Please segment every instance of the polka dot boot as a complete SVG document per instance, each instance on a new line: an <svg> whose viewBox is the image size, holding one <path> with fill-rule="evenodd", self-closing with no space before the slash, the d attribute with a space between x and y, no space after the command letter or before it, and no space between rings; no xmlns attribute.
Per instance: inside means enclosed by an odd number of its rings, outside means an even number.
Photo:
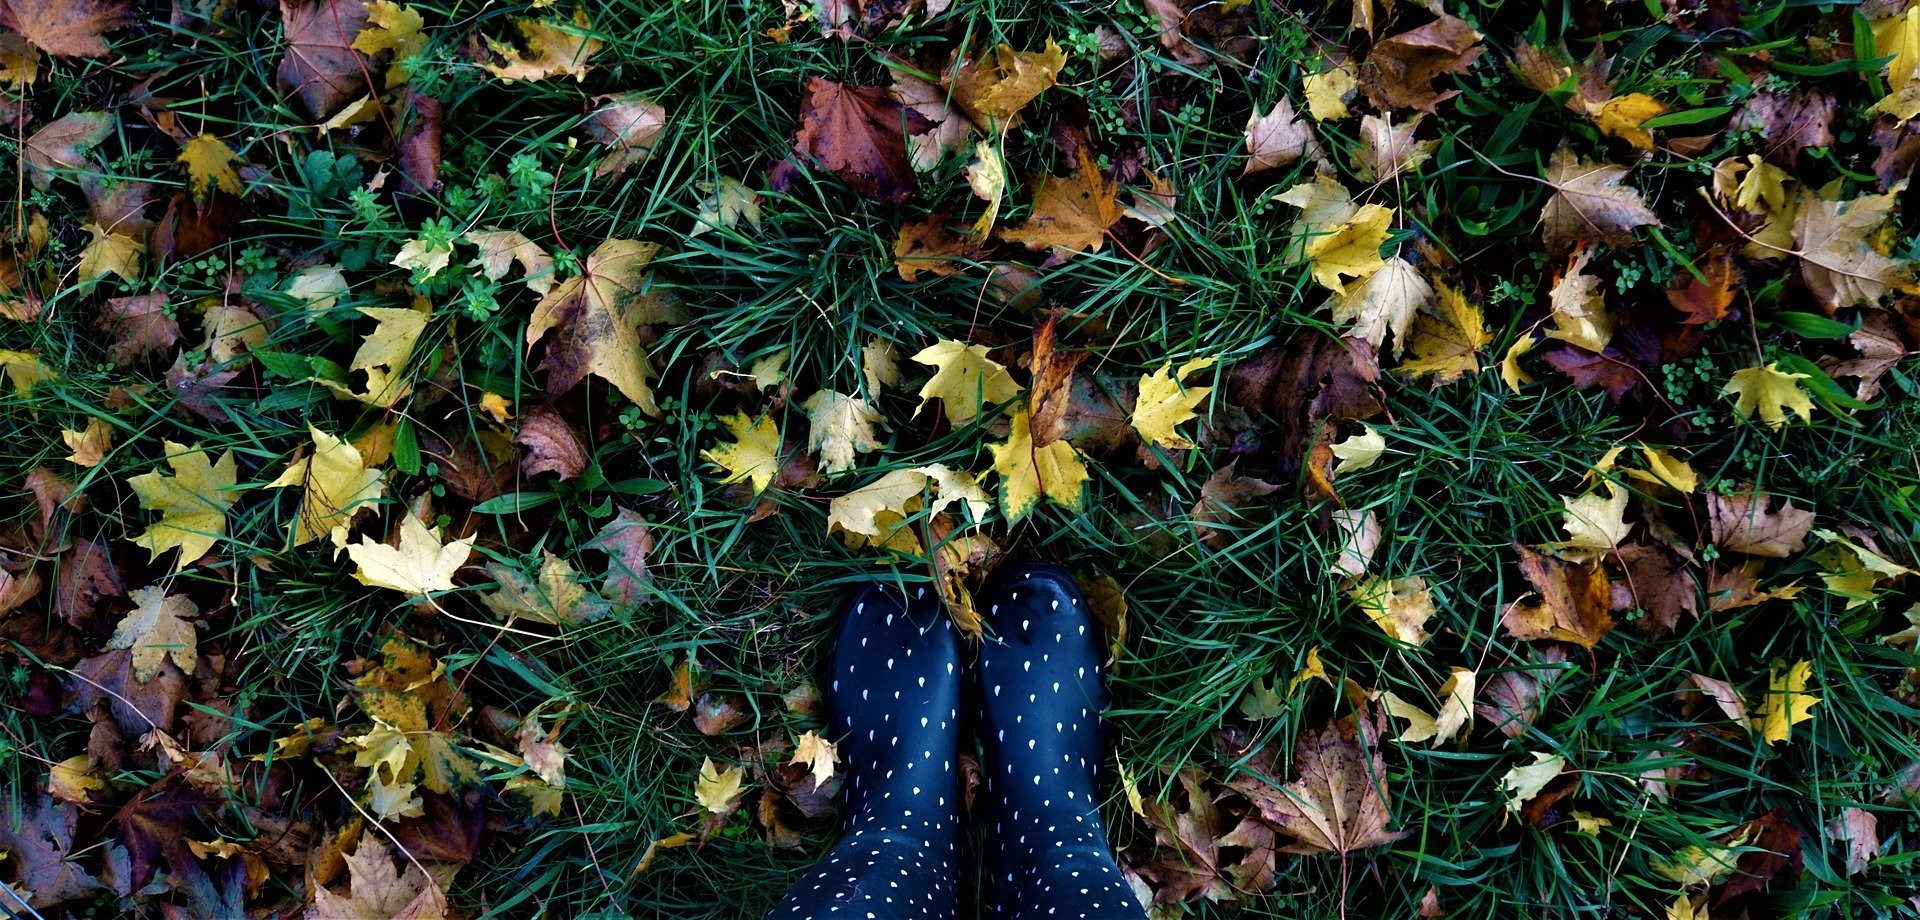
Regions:
<svg viewBox="0 0 1920 920"><path fill-rule="evenodd" d="M949 920L956 917L955 864L959 810L955 762L959 732L960 662L958 638L931 588L908 588L909 597L874 584L856 594L843 617L831 651L830 730L822 734L837 744L846 778L845 827L842 839L769 915L769 920L798 917L867 920Z"/></svg>
<svg viewBox="0 0 1920 920"><path fill-rule="evenodd" d="M1098 810L1095 783L1101 758L1100 713L1107 701L1102 682L1102 639L1081 592L1064 569L1050 564L1011 563L1002 566L975 599L989 629L975 673L985 803L980 853L984 878L980 894L983 915L1021 920L1093 918L1100 920L1144 920L1146 914L1120 875Z"/></svg>

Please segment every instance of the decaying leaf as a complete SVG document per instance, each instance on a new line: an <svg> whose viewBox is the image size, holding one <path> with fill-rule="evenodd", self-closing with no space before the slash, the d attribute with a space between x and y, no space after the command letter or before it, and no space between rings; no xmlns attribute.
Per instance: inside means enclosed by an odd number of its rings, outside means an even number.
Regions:
<svg viewBox="0 0 1920 920"><path fill-rule="evenodd" d="M180 595L168 596L162 588L149 587L131 591L130 598L136 606L117 625L106 647L112 649L130 649L134 677L143 682L153 680L164 659L171 658L184 674L193 674L197 658L197 636L191 618L199 613L190 598Z"/></svg>
<svg viewBox="0 0 1920 920"><path fill-rule="evenodd" d="M1310 125L1297 114L1288 98L1282 95L1265 115L1256 114L1250 118L1245 130L1247 161L1242 171L1243 175L1290 166L1303 158L1319 155L1319 145Z"/></svg>
<svg viewBox="0 0 1920 920"><path fill-rule="evenodd" d="M1542 217L1547 245L1555 252L1567 252L1584 240L1612 246L1624 246L1634 242L1634 229L1643 226L1660 226L1659 219L1646 207L1639 191L1622 184L1629 169L1614 164L1587 162L1563 147L1553 153L1544 179L1556 191L1543 209Z"/></svg>
<svg viewBox="0 0 1920 920"><path fill-rule="evenodd" d="M489 609L504 620L521 618L551 625L572 625L589 622L605 617L609 611L607 601L587 592L566 560L551 553L545 553L535 579L529 579L517 569L496 563L488 564L488 573L501 585L497 591L484 597L483 601Z"/></svg>
<svg viewBox="0 0 1920 920"><path fill-rule="evenodd" d="M1043 177L1035 193L1033 210L1026 224L1017 229L1006 229L999 232L1002 239L1023 244L1030 250L1051 250L1058 256L1084 251L1100 252L1108 230L1120 219L1121 211L1117 203L1118 184L1105 178L1087 150L1082 148L1078 172L1068 177Z"/></svg>
<svg viewBox="0 0 1920 920"><path fill-rule="evenodd" d="M1461 290L1442 284L1437 286L1438 296L1430 305L1430 309L1414 318L1408 343L1411 356L1397 367L1399 371L1414 377L1431 376L1435 386L1450 383L1481 369L1478 353L1492 341L1492 335L1486 327L1484 316L1479 306L1467 300Z"/></svg>
<svg viewBox="0 0 1920 920"><path fill-rule="evenodd" d="M486 42L488 48L502 63L484 63L482 67L504 81L537 81L559 76L570 76L581 82L591 68L587 61L603 48L604 42L597 37L583 7L577 7L571 20L516 18L510 21L519 37L518 45L489 38Z"/></svg>
<svg viewBox="0 0 1920 920"><path fill-rule="evenodd" d="M1806 285L1828 313L1851 306L1874 306L1889 290L1914 291L1915 285L1910 267L1874 248L1868 237L1890 218L1898 192L1875 195L1865 195L1846 202L1812 198L1801 201L1793 227L1793 241Z"/></svg>
<svg viewBox="0 0 1920 920"><path fill-rule="evenodd" d="M1465 73L1485 49L1479 44L1482 36L1461 19L1444 15L1429 24L1377 41L1361 70L1361 84L1369 99L1378 109L1410 108L1429 113L1435 112L1438 105L1458 94L1457 90L1440 91L1434 88L1433 81L1440 76Z"/></svg>
<svg viewBox="0 0 1920 920"><path fill-rule="evenodd" d="M685 320L684 313L674 305L644 293L648 280L647 268L659 246L617 238L604 241L581 263L581 273L551 289L536 307L529 321L526 341L529 348L546 339L547 394L551 399L569 391L591 373L610 383L648 415L660 415L648 382L653 372L636 330L642 323L671 323Z"/></svg>
<svg viewBox="0 0 1920 920"><path fill-rule="evenodd" d="M1599 563L1575 563L1549 557L1517 543L1515 548L1520 557L1522 573L1533 587L1538 597L1512 603L1501 613L1501 625L1514 637L1520 639L1547 639L1574 643L1592 649L1615 625L1611 612L1610 586Z"/></svg>
<svg viewBox="0 0 1920 920"><path fill-rule="evenodd" d="M664 133L667 121L666 109L643 93L626 92L597 97L600 106L589 115L583 125L588 137L595 142L612 149L595 168L596 177L616 175L646 161Z"/></svg>
<svg viewBox="0 0 1920 920"><path fill-rule="evenodd" d="M1364 613L1389 636L1401 642L1416 646L1427 642L1426 623L1437 614L1431 591L1423 578L1416 576L1389 580L1375 575L1353 588L1349 594Z"/></svg>
<svg viewBox="0 0 1920 920"><path fill-rule="evenodd" d="M869 407L865 400L828 390L820 390L801 405L809 417L809 433L808 450L820 452L823 472L831 476L854 469L857 455L881 449L884 445L875 438L874 426L884 424L884 418Z"/></svg>
<svg viewBox="0 0 1920 920"><path fill-rule="evenodd" d="M463 238L480 250L468 267L478 268L488 280L497 281L506 276L512 263L517 262L523 271L525 286L537 294L546 295L554 285L551 268L553 261L546 251L519 231L495 229L468 231Z"/></svg>
<svg viewBox="0 0 1920 920"><path fill-rule="evenodd" d="M444 920L449 910L446 896L437 882L427 876L417 862L409 858L405 870L397 872L391 849L380 834L368 831L363 833L353 853L344 856L350 883L345 896L324 887L315 888L313 902L304 915L307 920Z"/></svg>
<svg viewBox="0 0 1920 920"><path fill-rule="evenodd" d="M1296 743L1295 769L1301 777L1283 785L1266 776L1242 774L1228 784L1254 802L1262 818L1274 825L1277 831L1295 840L1286 852L1346 854L1390 843L1405 835L1389 829L1390 815L1385 765L1380 742L1380 716L1364 711L1329 724L1321 729L1304 732Z"/></svg>
<svg viewBox="0 0 1920 920"><path fill-rule="evenodd" d="M352 444L310 426L314 450L310 456L292 462L278 479L268 484L269 488L300 486L303 491L301 509L293 527L293 546L300 546L325 536L331 537L336 546L344 544L352 516L381 498L385 491L381 470L367 468L360 452Z"/></svg>
<svg viewBox="0 0 1920 920"><path fill-rule="evenodd" d="M1018 521L1036 508L1042 496L1073 511L1080 510L1083 487L1089 477L1088 470L1078 451L1067 440L1057 440L1038 448L1031 437L1028 412L1022 408L1013 415L1008 441L989 446L994 458L994 471L1000 475L1001 509L1010 521Z"/></svg>
<svg viewBox="0 0 1920 920"><path fill-rule="evenodd" d="M1777 509L1770 508L1773 498L1764 493L1738 492L1730 495L1708 494L1707 499L1711 540L1721 550L1768 558L1785 558L1804 549L1807 535L1814 520L1814 514L1794 507L1791 501L1782 501Z"/></svg>
<svg viewBox="0 0 1920 920"><path fill-rule="evenodd" d="M0 0L0 25L12 30L38 48L55 57L104 57L109 53L103 33L128 25L132 19L126 0Z"/></svg>
<svg viewBox="0 0 1920 920"><path fill-rule="evenodd" d="M864 197L897 205L905 201L915 185L914 171L908 162L903 127L906 110L884 88L856 86L811 76L807 81L800 111L800 126L793 143L796 154L818 163ZM787 181L777 166L772 184L785 189Z"/></svg>

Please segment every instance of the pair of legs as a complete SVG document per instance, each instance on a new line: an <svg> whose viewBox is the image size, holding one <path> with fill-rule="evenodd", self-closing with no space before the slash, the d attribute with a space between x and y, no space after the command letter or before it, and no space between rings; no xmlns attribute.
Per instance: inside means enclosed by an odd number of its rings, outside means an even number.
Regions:
<svg viewBox="0 0 1920 920"><path fill-rule="evenodd" d="M768 919L949 920L957 917L957 873L962 795L956 770L964 705L984 748L980 901L993 916L1029 920L1142 920L1145 915L1116 866L1098 810L1094 787L1100 763L1100 712L1104 705L1101 636L1077 587L1061 568L1038 563L1004 566L976 597L989 629L976 663L965 664L958 637L930 589L906 598L873 585L856 594L839 628L831 657L829 738L839 745L847 789L845 835L828 856L781 901Z"/></svg>

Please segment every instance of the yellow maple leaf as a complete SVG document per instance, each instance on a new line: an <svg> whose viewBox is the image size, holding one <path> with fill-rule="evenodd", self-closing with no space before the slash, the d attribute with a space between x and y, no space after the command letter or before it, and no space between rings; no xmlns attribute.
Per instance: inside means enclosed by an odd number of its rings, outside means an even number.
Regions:
<svg viewBox="0 0 1920 920"><path fill-rule="evenodd" d="M779 468L782 439L777 426L769 414L751 420L743 413L736 413L719 419L736 440L702 452L703 457L727 470L729 474L721 484L750 481L755 495L765 490L771 483Z"/></svg>
<svg viewBox="0 0 1920 920"><path fill-rule="evenodd" d="M1640 481L1661 483L1683 493L1693 494L1698 485L1698 477L1688 462L1674 456L1666 450L1653 448L1641 443L1640 449L1648 465L1647 471L1629 469L1625 471L1626 475Z"/></svg>
<svg viewBox="0 0 1920 920"><path fill-rule="evenodd" d="M386 76L386 87L391 89L406 81L410 75L412 59L424 49L428 39L423 32L424 21L419 11L413 6L402 6L390 0L372 0L364 5L368 13L366 23L355 37L351 47L371 57L389 49L393 52Z"/></svg>
<svg viewBox="0 0 1920 920"><path fill-rule="evenodd" d="M114 427L103 418L91 417L83 431L61 430L62 440L72 452L66 459L79 466L89 468L96 466L103 460L106 452L112 445Z"/></svg>
<svg viewBox="0 0 1920 920"><path fill-rule="evenodd" d="M1477 373L1480 369L1477 352L1491 341L1491 334L1486 330L1483 314L1478 306L1467 301L1460 291L1445 284L1436 284L1437 296L1432 314L1422 314L1415 319L1409 348L1414 357L1399 365L1399 371L1414 376L1432 375L1436 385L1449 383L1468 373Z"/></svg>
<svg viewBox="0 0 1920 920"><path fill-rule="evenodd" d="M991 508L991 500L974 475L937 464L892 471L873 482L829 502L828 531L843 533L850 547L873 546L914 555L923 551L916 527L905 526L924 509L927 517L940 514L958 502L967 514L966 523L980 523Z"/></svg>
<svg viewBox="0 0 1920 920"><path fill-rule="evenodd" d="M93 773L94 765L89 755L80 754L50 766L48 792L56 798L79 804L89 803L92 794L106 789L108 785L106 781Z"/></svg>
<svg viewBox="0 0 1920 920"><path fill-rule="evenodd" d="M705 810L715 815L726 816L738 807L737 800L741 794L744 772L740 766L730 767L723 771L718 769L710 758L704 758L694 789L695 800Z"/></svg>
<svg viewBox="0 0 1920 920"><path fill-rule="evenodd" d="M1601 104L1587 106L1587 113L1594 123L1603 133L1625 140L1638 149L1653 150L1652 133L1642 126L1644 122L1667 111L1664 104L1640 92L1612 98Z"/></svg>
<svg viewBox="0 0 1920 920"><path fill-rule="evenodd" d="M478 406L498 423L503 425L514 417L511 404L505 396L488 391L483 394Z"/></svg>
<svg viewBox="0 0 1920 920"><path fill-rule="evenodd" d="M1395 579L1371 576L1348 593L1364 613L1387 635L1410 645L1421 645L1429 638L1424 624L1438 613L1425 579L1417 576Z"/></svg>
<svg viewBox="0 0 1920 920"><path fill-rule="evenodd" d="M1380 248L1388 239L1394 210L1375 204L1361 205L1353 215L1324 234L1307 240L1303 253L1312 263L1312 276L1317 283L1339 294L1347 292L1341 276L1364 278L1385 267L1386 263L1380 254Z"/></svg>
<svg viewBox="0 0 1920 920"><path fill-rule="evenodd" d="M83 224L82 229L90 234L92 239L81 252L77 268L77 282L84 287L89 285L108 274L113 274L127 280L137 280L140 274L141 258L146 248L145 244L132 236L109 231L95 224Z"/></svg>
<svg viewBox="0 0 1920 920"><path fill-rule="evenodd" d="M645 293L649 277L647 269L659 246L628 239L607 239L581 263L581 273L553 287L537 305L529 321L525 342L530 347L547 337L548 395L554 397L571 389L589 374L605 379L649 416L660 415L648 382L653 372L637 331L640 324L681 322L686 318L683 309Z"/></svg>
<svg viewBox="0 0 1920 920"><path fill-rule="evenodd" d="M286 294L305 303L309 310L316 312L324 312L335 308L341 296L350 294L350 287L339 265L328 263L302 268L292 276L285 290Z"/></svg>
<svg viewBox="0 0 1920 920"><path fill-rule="evenodd" d="M1036 450L1032 441L1027 410L1023 408L1014 415L1008 442L988 446L994 457L994 471L1000 475L1001 506L1009 521L1018 521L1032 511L1043 496L1073 511L1080 510L1082 488L1089 477L1088 470L1078 453L1067 440L1056 440Z"/></svg>
<svg viewBox="0 0 1920 920"><path fill-rule="evenodd" d="M187 596L168 596L162 588L148 587L132 591L128 597L136 606L121 619L107 645L111 649L130 649L133 673L140 682L151 681L158 672L164 660L171 658L184 674L193 675L197 660L197 638L192 621L184 619L198 614L197 608Z"/></svg>
<svg viewBox="0 0 1920 920"><path fill-rule="evenodd" d="M1796 381L1808 378L1806 373L1790 373L1779 370L1777 363L1737 370L1722 392L1737 395L1735 412L1743 420L1750 418L1757 412L1769 429L1779 430L1788 422L1788 412L1798 413L1805 421L1811 421L1812 403L1808 395Z"/></svg>
<svg viewBox="0 0 1920 920"><path fill-rule="evenodd" d="M1012 378L1004 366L988 358L987 347L951 340L941 340L911 356L914 362L936 367L935 373L919 391L922 408L929 399L940 398L947 417L954 426L962 426L976 418L981 404L999 405L1016 397L1024 388Z"/></svg>
<svg viewBox="0 0 1920 920"><path fill-rule="evenodd" d="M1585 273L1593 251L1584 247L1574 257L1566 272L1552 288L1550 298L1554 328L1546 332L1546 337L1565 341L1597 354L1604 351L1614 331L1612 320L1606 309L1599 276Z"/></svg>
<svg viewBox="0 0 1920 920"><path fill-rule="evenodd" d="M604 47L604 41L592 35L592 26L583 8L576 7L572 20L515 18L510 21L520 37L524 52L510 43L488 38L486 42L489 49L504 60L502 64L485 63L484 68L506 82L543 80L557 76L570 76L582 82L591 66L586 62Z"/></svg>
<svg viewBox="0 0 1920 920"><path fill-rule="evenodd" d="M1778 662L1771 668L1767 695L1753 717L1753 727L1769 744L1790 740L1792 726L1813 719L1812 709L1821 699L1806 692L1812 673L1811 662L1803 660L1788 666L1783 672Z"/></svg>
<svg viewBox="0 0 1920 920"><path fill-rule="evenodd" d="M304 488L301 510L293 525L293 545L297 547L330 534L336 546L345 544L350 520L360 509L379 499L384 493L381 471L366 468L360 452L352 444L310 426L314 450L310 456L292 462L268 488L299 486Z"/></svg>
<svg viewBox="0 0 1920 920"><path fill-rule="evenodd" d="M1608 496L1602 497L1597 492L1577 497L1563 497L1565 512L1563 526L1570 538L1555 545L1562 548L1584 551L1601 552L1611 550L1626 539L1631 526L1623 520L1630 493L1607 481Z"/></svg>
<svg viewBox="0 0 1920 920"><path fill-rule="evenodd" d="M466 539L443 544L438 528L429 528L412 514L402 514L396 546L379 543L364 535L359 542L345 547L349 557L358 566L353 576L363 584L391 589L413 597L433 592L453 590L452 575L464 565L472 550L473 540Z"/></svg>
<svg viewBox="0 0 1920 920"><path fill-rule="evenodd" d="M1307 101L1309 112L1316 121L1335 121L1349 117L1350 113L1346 100L1359 86L1351 64L1344 64L1332 70L1303 78L1303 91Z"/></svg>
<svg viewBox="0 0 1920 920"><path fill-rule="evenodd" d="M1513 394L1519 394L1523 385L1534 382L1533 378L1520 367L1519 359L1532 350L1536 341L1530 334L1521 334L1510 346L1503 356L1500 366L1500 375L1503 382Z"/></svg>
<svg viewBox="0 0 1920 920"><path fill-rule="evenodd" d="M240 179L232 164L236 158L234 151L218 137L204 132L183 144L176 161L186 166L189 178L189 188L194 197L205 198L216 190L236 195L241 192Z"/></svg>
<svg viewBox="0 0 1920 920"><path fill-rule="evenodd" d="M797 741L790 763L808 765L813 777L816 790L834 775L835 766L840 760L835 744L820 737L816 731L809 730Z"/></svg>
<svg viewBox="0 0 1920 920"><path fill-rule="evenodd" d="M408 308L358 308L358 312L377 321L376 329L367 335L351 360L348 371L367 371L366 392L354 392L351 388L336 381L317 380L341 398L357 400L378 407L390 407L411 390L411 384L404 372L430 317L430 306L422 299L416 299L415 306Z"/></svg>
<svg viewBox="0 0 1920 920"><path fill-rule="evenodd" d="M1056 259L1078 251L1098 252L1103 246L1107 232L1121 217L1122 211L1117 202L1118 184L1104 176L1088 151L1083 148L1080 153L1078 171L1070 176L1046 176L1035 192L1032 212L1021 228L1003 229L999 236L1004 240L1021 243L1031 250L1051 249Z"/></svg>
<svg viewBox="0 0 1920 920"><path fill-rule="evenodd" d="M1190 374L1213 366L1218 359L1210 357L1184 362L1176 372L1170 373L1172 365L1168 362L1155 371L1140 378L1137 400L1129 422L1144 440L1169 449L1190 449L1196 445L1176 430L1178 425L1196 417L1195 407L1212 393L1213 387L1182 387L1180 381Z"/></svg>
<svg viewBox="0 0 1920 920"><path fill-rule="evenodd" d="M44 363L37 353L13 350L0 350L0 374L7 378L16 396L27 396L36 386L58 378L55 372Z"/></svg>
<svg viewBox="0 0 1920 920"><path fill-rule="evenodd" d="M1054 39L1048 38L1042 51L1020 52L1005 44L998 45L990 55L980 60L965 62L954 83L953 92L956 101L990 126L999 121L1010 121L1039 94L1055 84L1069 57Z"/></svg>
<svg viewBox="0 0 1920 920"><path fill-rule="evenodd" d="M225 452L217 462L210 463L206 452L198 445L190 448L165 440L166 462L175 475L169 476L156 470L127 479L143 509L160 511L163 517L131 541L149 549L152 559L173 548L181 550L174 569L181 570L205 554L226 532L226 512L244 490L236 488L237 474L233 453Z"/></svg>
<svg viewBox="0 0 1920 920"><path fill-rule="evenodd" d="M527 288L542 296L550 292L555 283L552 271L553 260L547 252L519 231L491 229L467 232L462 238L478 247L479 252L468 267L479 268L489 281L498 281L507 274L511 263L518 262L524 273L524 283Z"/></svg>
<svg viewBox="0 0 1920 920"><path fill-rule="evenodd" d="M390 264L413 272L415 281L424 281L432 278L449 266L453 250L450 240L431 240L423 237L405 241Z"/></svg>
<svg viewBox="0 0 1920 920"><path fill-rule="evenodd" d="M501 585L499 590L482 598L487 607L504 620L521 618L551 625L568 625L589 622L605 617L610 609L606 600L588 592L566 560L549 552L545 554L535 580L529 580L515 568L495 563L487 565L487 571Z"/></svg>
<svg viewBox="0 0 1920 920"><path fill-rule="evenodd" d="M1385 451L1385 440L1378 430L1362 424L1362 432L1331 445L1329 449L1339 461L1333 469L1334 476L1365 469L1375 464Z"/></svg>
<svg viewBox="0 0 1920 920"><path fill-rule="evenodd" d="M1507 797L1506 803L1509 810L1517 813L1523 805L1537 795L1566 769L1567 762L1564 756L1533 752L1534 763L1511 768L1500 780L1500 788Z"/></svg>
<svg viewBox="0 0 1920 920"><path fill-rule="evenodd" d="M832 475L853 470L857 454L873 452L885 446L875 439L874 425L884 424L883 417L868 406L865 400L829 390L820 390L801 404L810 419L808 450L820 452L823 472Z"/></svg>

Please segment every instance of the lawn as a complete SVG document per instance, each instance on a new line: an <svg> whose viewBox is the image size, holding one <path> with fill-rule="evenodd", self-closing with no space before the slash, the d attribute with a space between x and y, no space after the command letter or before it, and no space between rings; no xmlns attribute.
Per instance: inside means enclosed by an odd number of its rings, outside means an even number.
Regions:
<svg viewBox="0 0 1920 920"><path fill-rule="evenodd" d="M1279 0L582 0L578 3L0 0L0 86L14 196L0 231L0 777L0 910L41 917L759 917L834 841L833 793L794 752L820 739L822 646L849 588L871 578L936 588L964 629L971 591L1002 559L1055 558L1081 577L1113 647L1109 823L1122 865L1155 917L1915 917L1920 905L1920 287L1909 175L1920 153L1920 9L1907 2Z"/></svg>

